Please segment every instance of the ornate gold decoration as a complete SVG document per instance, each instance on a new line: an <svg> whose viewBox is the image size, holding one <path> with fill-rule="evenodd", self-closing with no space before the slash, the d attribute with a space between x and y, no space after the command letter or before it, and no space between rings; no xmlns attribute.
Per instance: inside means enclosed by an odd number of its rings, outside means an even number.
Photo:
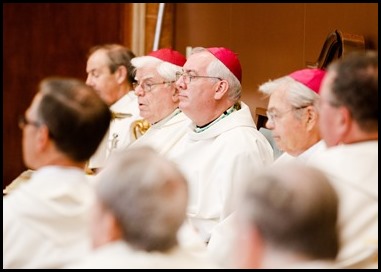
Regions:
<svg viewBox="0 0 381 272"><path fill-rule="evenodd" d="M15 189L21 184L28 181L31 177L34 171L35 170L28 169L23 172L10 183L3 191L3 195L9 194L9 193Z"/></svg>
<svg viewBox="0 0 381 272"><path fill-rule="evenodd" d="M112 113L112 119L121 119L129 117L132 117L132 114L128 113L114 112L112 110L111 115Z"/></svg>
<svg viewBox="0 0 381 272"><path fill-rule="evenodd" d="M131 132L134 140L138 139L140 137L150 128L150 124L147 120L143 119L141 119L134 121L131 125Z"/></svg>

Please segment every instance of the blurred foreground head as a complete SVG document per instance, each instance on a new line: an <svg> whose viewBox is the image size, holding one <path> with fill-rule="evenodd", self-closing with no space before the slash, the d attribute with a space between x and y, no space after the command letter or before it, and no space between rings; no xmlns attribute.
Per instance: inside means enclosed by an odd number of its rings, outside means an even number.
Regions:
<svg viewBox="0 0 381 272"><path fill-rule="evenodd" d="M250 268L273 268L285 266L304 261L323 260L334 260L339 250L339 237L337 228L338 206L338 197L326 176L319 170L308 166L294 163L286 163L281 165L275 165L256 176L248 185L245 191L240 212L240 217L243 231L240 242L242 250L239 254L241 267Z"/></svg>
<svg viewBox="0 0 381 272"><path fill-rule="evenodd" d="M96 192L99 200L96 211L93 231L95 235L94 246L99 246L106 242L102 238L108 233L108 240L118 240L123 239L136 249L147 251L166 251L177 245L177 232L185 219L188 196L188 190L186 181L184 177L174 164L157 153L150 147L137 147L114 155L101 173L97 177Z"/></svg>
<svg viewBox="0 0 381 272"><path fill-rule="evenodd" d="M370 51L358 52L356 51L330 64L327 74L324 78L321 88L320 112L320 129L322 137L326 142L328 146L334 146L343 143L347 144L378 139L378 53L375 51Z"/></svg>

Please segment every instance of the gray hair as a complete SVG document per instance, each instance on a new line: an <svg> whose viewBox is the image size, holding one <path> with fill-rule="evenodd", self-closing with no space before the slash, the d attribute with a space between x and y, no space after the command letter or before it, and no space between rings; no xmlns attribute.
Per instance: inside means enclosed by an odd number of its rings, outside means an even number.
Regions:
<svg viewBox="0 0 381 272"><path fill-rule="evenodd" d="M259 86L258 90L267 96L271 96L272 93L279 89L284 88L287 92L288 96L287 97L291 105L295 108L299 108L311 105L318 111L319 109L319 103L320 96L309 88L303 84L295 80L289 76L284 76L274 80L270 80L267 82Z"/></svg>
<svg viewBox="0 0 381 272"><path fill-rule="evenodd" d="M274 165L257 174L247 185L242 201L241 214L247 223L254 225L260 232L268 245L283 251L300 253L312 259L334 259L339 252L338 211L339 200L337 194L326 175L319 169L299 163L292 162L279 165Z"/></svg>
<svg viewBox="0 0 381 272"><path fill-rule="evenodd" d="M115 153L105 168L99 175L96 191L99 199L105 208L112 212L120 226L125 240L134 248L147 251L166 251L177 245L177 232L185 219L188 196L188 189L186 179L173 162L166 159L160 155L150 147L131 148L127 152Z"/></svg>

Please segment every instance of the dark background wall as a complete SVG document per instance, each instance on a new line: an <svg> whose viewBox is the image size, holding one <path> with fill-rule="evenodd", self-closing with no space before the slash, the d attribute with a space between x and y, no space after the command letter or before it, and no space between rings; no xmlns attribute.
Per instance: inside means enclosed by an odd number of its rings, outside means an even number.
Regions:
<svg viewBox="0 0 381 272"><path fill-rule="evenodd" d="M21 144L21 132L17 127L18 116L24 113L36 91L38 82L45 77L55 75L76 77L86 80L85 68L87 50L92 46L99 43L114 42L123 43L129 46L130 14L130 6L126 4L3 4L3 188L22 172L26 169L22 161Z"/></svg>
<svg viewBox="0 0 381 272"><path fill-rule="evenodd" d="M166 5L162 34L161 46L167 46L171 42L173 48L185 54L187 46L224 46L230 48L239 54L243 69L243 99L251 108L253 116L258 109L267 107L267 102L257 91L258 85L266 81L305 67L307 63L316 61L328 34L337 29L345 32L364 36L367 48L378 50L378 3L352 4L274 4L219 4L179 3ZM89 4L9 4L3 4L3 188L26 169L22 161L21 144L21 133L17 125L18 116L24 113L36 91L37 84L43 78L50 75L71 76L85 79L86 52L92 46L99 43L116 42L131 47L132 11L132 4ZM145 33L146 39L145 52L151 48L157 16L157 4L147 4Z"/></svg>

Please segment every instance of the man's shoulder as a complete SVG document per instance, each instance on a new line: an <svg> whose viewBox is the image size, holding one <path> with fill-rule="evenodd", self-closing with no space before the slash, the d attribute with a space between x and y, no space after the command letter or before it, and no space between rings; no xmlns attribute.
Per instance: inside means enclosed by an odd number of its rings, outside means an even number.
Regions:
<svg viewBox="0 0 381 272"><path fill-rule="evenodd" d="M110 110L118 112L128 112L132 110L134 110L134 112L139 110L139 106L137 101L137 97L134 93L130 91L130 92L126 94L110 106Z"/></svg>

